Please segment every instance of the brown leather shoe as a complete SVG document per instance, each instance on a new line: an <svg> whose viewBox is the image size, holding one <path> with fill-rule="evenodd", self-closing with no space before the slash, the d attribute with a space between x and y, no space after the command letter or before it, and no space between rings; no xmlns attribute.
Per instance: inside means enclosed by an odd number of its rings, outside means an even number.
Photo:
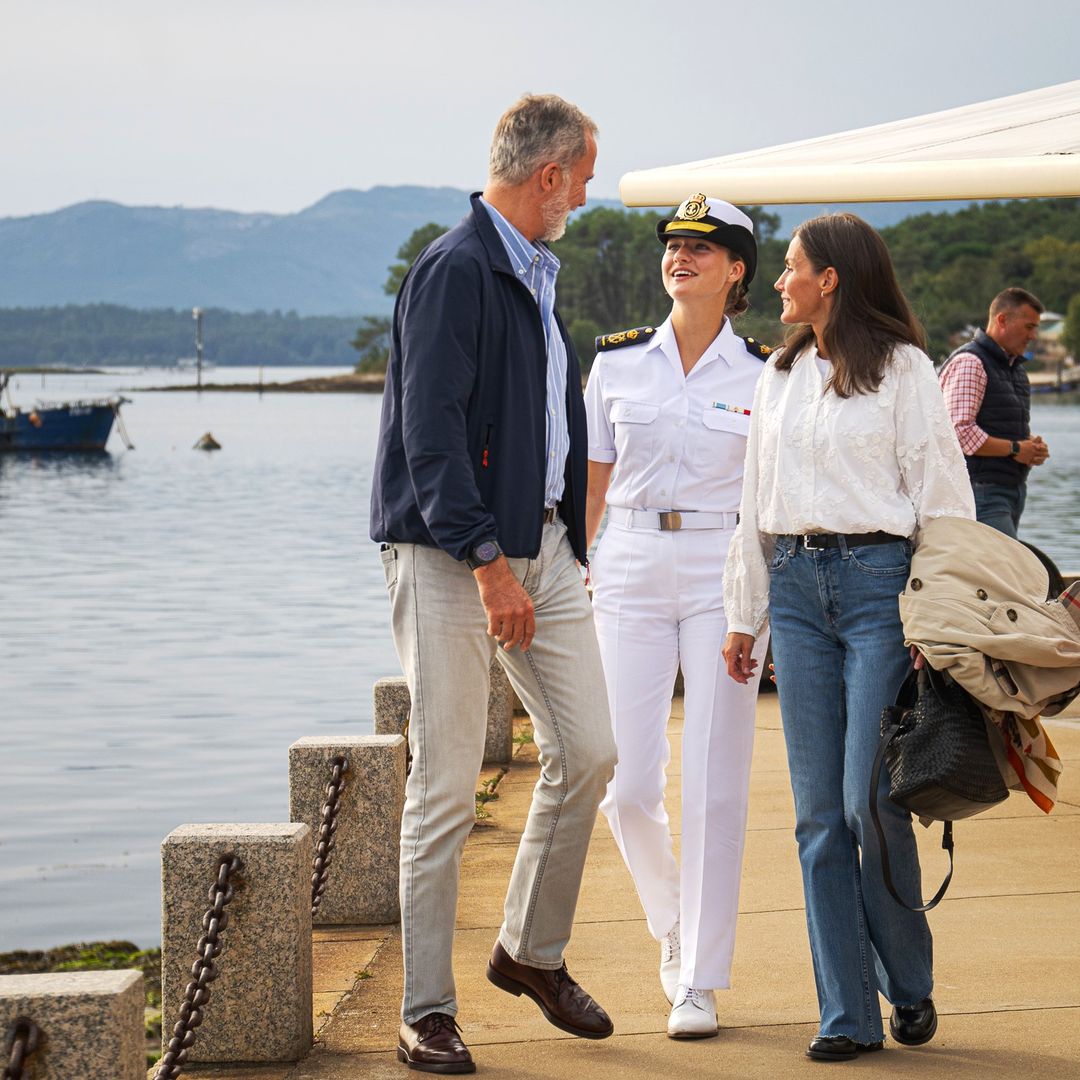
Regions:
<svg viewBox="0 0 1080 1080"><path fill-rule="evenodd" d="M548 1021L561 1030L583 1038L600 1039L610 1036L614 1030L612 1022L606 1013L580 986L568 973L565 964L561 968L552 970L538 968L516 962L497 941L487 968L487 977L494 985L516 996L524 994L534 1001Z"/></svg>
<svg viewBox="0 0 1080 1080"><path fill-rule="evenodd" d="M470 1053L460 1037L460 1030L454 1018L446 1013L434 1012L424 1016L414 1025L402 1023L399 1033L398 1060L407 1064L410 1069L438 1073L473 1073L477 1069Z"/></svg>

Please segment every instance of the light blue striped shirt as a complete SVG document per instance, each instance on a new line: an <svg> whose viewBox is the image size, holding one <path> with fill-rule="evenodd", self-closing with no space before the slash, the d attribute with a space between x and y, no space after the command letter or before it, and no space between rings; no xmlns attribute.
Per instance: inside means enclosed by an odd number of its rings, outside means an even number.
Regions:
<svg viewBox="0 0 1080 1080"><path fill-rule="evenodd" d="M547 350L547 375L545 507L553 507L560 501L564 490L566 461L570 446L566 409L567 369L568 360L565 345L554 318L556 278L561 264L547 246L533 244L495 208L481 198L497 230L518 277L530 291L538 305L545 333Z"/></svg>

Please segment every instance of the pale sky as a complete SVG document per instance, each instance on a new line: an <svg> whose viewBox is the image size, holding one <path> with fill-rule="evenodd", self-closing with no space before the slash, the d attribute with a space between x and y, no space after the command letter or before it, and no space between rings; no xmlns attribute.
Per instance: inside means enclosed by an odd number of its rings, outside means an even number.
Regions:
<svg viewBox="0 0 1080 1080"><path fill-rule="evenodd" d="M0 0L0 216L36 214L94 198L136 205L177 205L280 212L299 211L333 190L388 184L483 186L490 135L500 113L524 91L559 93L581 106L600 125L600 151L591 194L614 198L621 173L810 137L1050 85L1080 77L1080 4L1073 0L903 0L793 0L675 3L652 0L469 0L17 0Z"/></svg>

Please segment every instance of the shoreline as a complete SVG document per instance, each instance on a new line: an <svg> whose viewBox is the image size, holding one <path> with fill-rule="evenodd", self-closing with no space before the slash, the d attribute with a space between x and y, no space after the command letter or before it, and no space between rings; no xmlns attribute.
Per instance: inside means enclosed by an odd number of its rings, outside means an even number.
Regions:
<svg viewBox="0 0 1080 1080"><path fill-rule="evenodd" d="M128 387L120 392L161 393L195 392L239 393L382 393L385 388L385 373L377 372L362 373L348 372L340 375L306 377L285 382L270 381L234 383L218 382L206 382L200 387L192 384ZM1042 371L1031 374L1030 379L1033 401L1038 404L1069 404L1080 403L1080 386L1071 372L1059 391L1057 373ZM78 368L25 367L3 369L14 375L57 374L105 374L100 368ZM219 374L224 374L223 369L217 368ZM583 372L583 386L587 378Z"/></svg>
<svg viewBox="0 0 1080 1080"><path fill-rule="evenodd" d="M7 366L0 364L0 372L11 375L43 375L52 374L75 375L101 375L106 373L104 369L95 367L45 366Z"/></svg>
<svg viewBox="0 0 1080 1080"><path fill-rule="evenodd" d="M130 388L128 392L147 392L298 393L383 393L385 386L385 373L357 373L353 372L340 375L303 378L286 382L204 383L201 388L191 384ZM1038 404L1069 404L1080 403L1080 387L1070 381L1058 391L1055 379L1032 377L1031 382L1033 401ZM588 376L582 372L583 387Z"/></svg>
<svg viewBox="0 0 1080 1080"><path fill-rule="evenodd" d="M140 387L137 392L225 392L286 393L380 393L384 391L385 377L382 373L349 373L335 376L319 376L284 382L226 383L204 383L201 388L190 384L181 385ZM136 392L133 387L127 392Z"/></svg>

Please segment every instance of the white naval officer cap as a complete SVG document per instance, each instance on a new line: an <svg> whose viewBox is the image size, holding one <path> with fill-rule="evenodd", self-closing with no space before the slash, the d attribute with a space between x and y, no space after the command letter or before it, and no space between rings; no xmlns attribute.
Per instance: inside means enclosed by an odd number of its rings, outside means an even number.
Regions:
<svg viewBox="0 0 1080 1080"><path fill-rule="evenodd" d="M672 218L659 221L656 227L657 238L664 244L672 236L684 236L701 238L724 246L743 259L746 264L745 284L749 284L756 272L757 252L752 219L744 212L726 201L696 193L691 195L678 207Z"/></svg>

